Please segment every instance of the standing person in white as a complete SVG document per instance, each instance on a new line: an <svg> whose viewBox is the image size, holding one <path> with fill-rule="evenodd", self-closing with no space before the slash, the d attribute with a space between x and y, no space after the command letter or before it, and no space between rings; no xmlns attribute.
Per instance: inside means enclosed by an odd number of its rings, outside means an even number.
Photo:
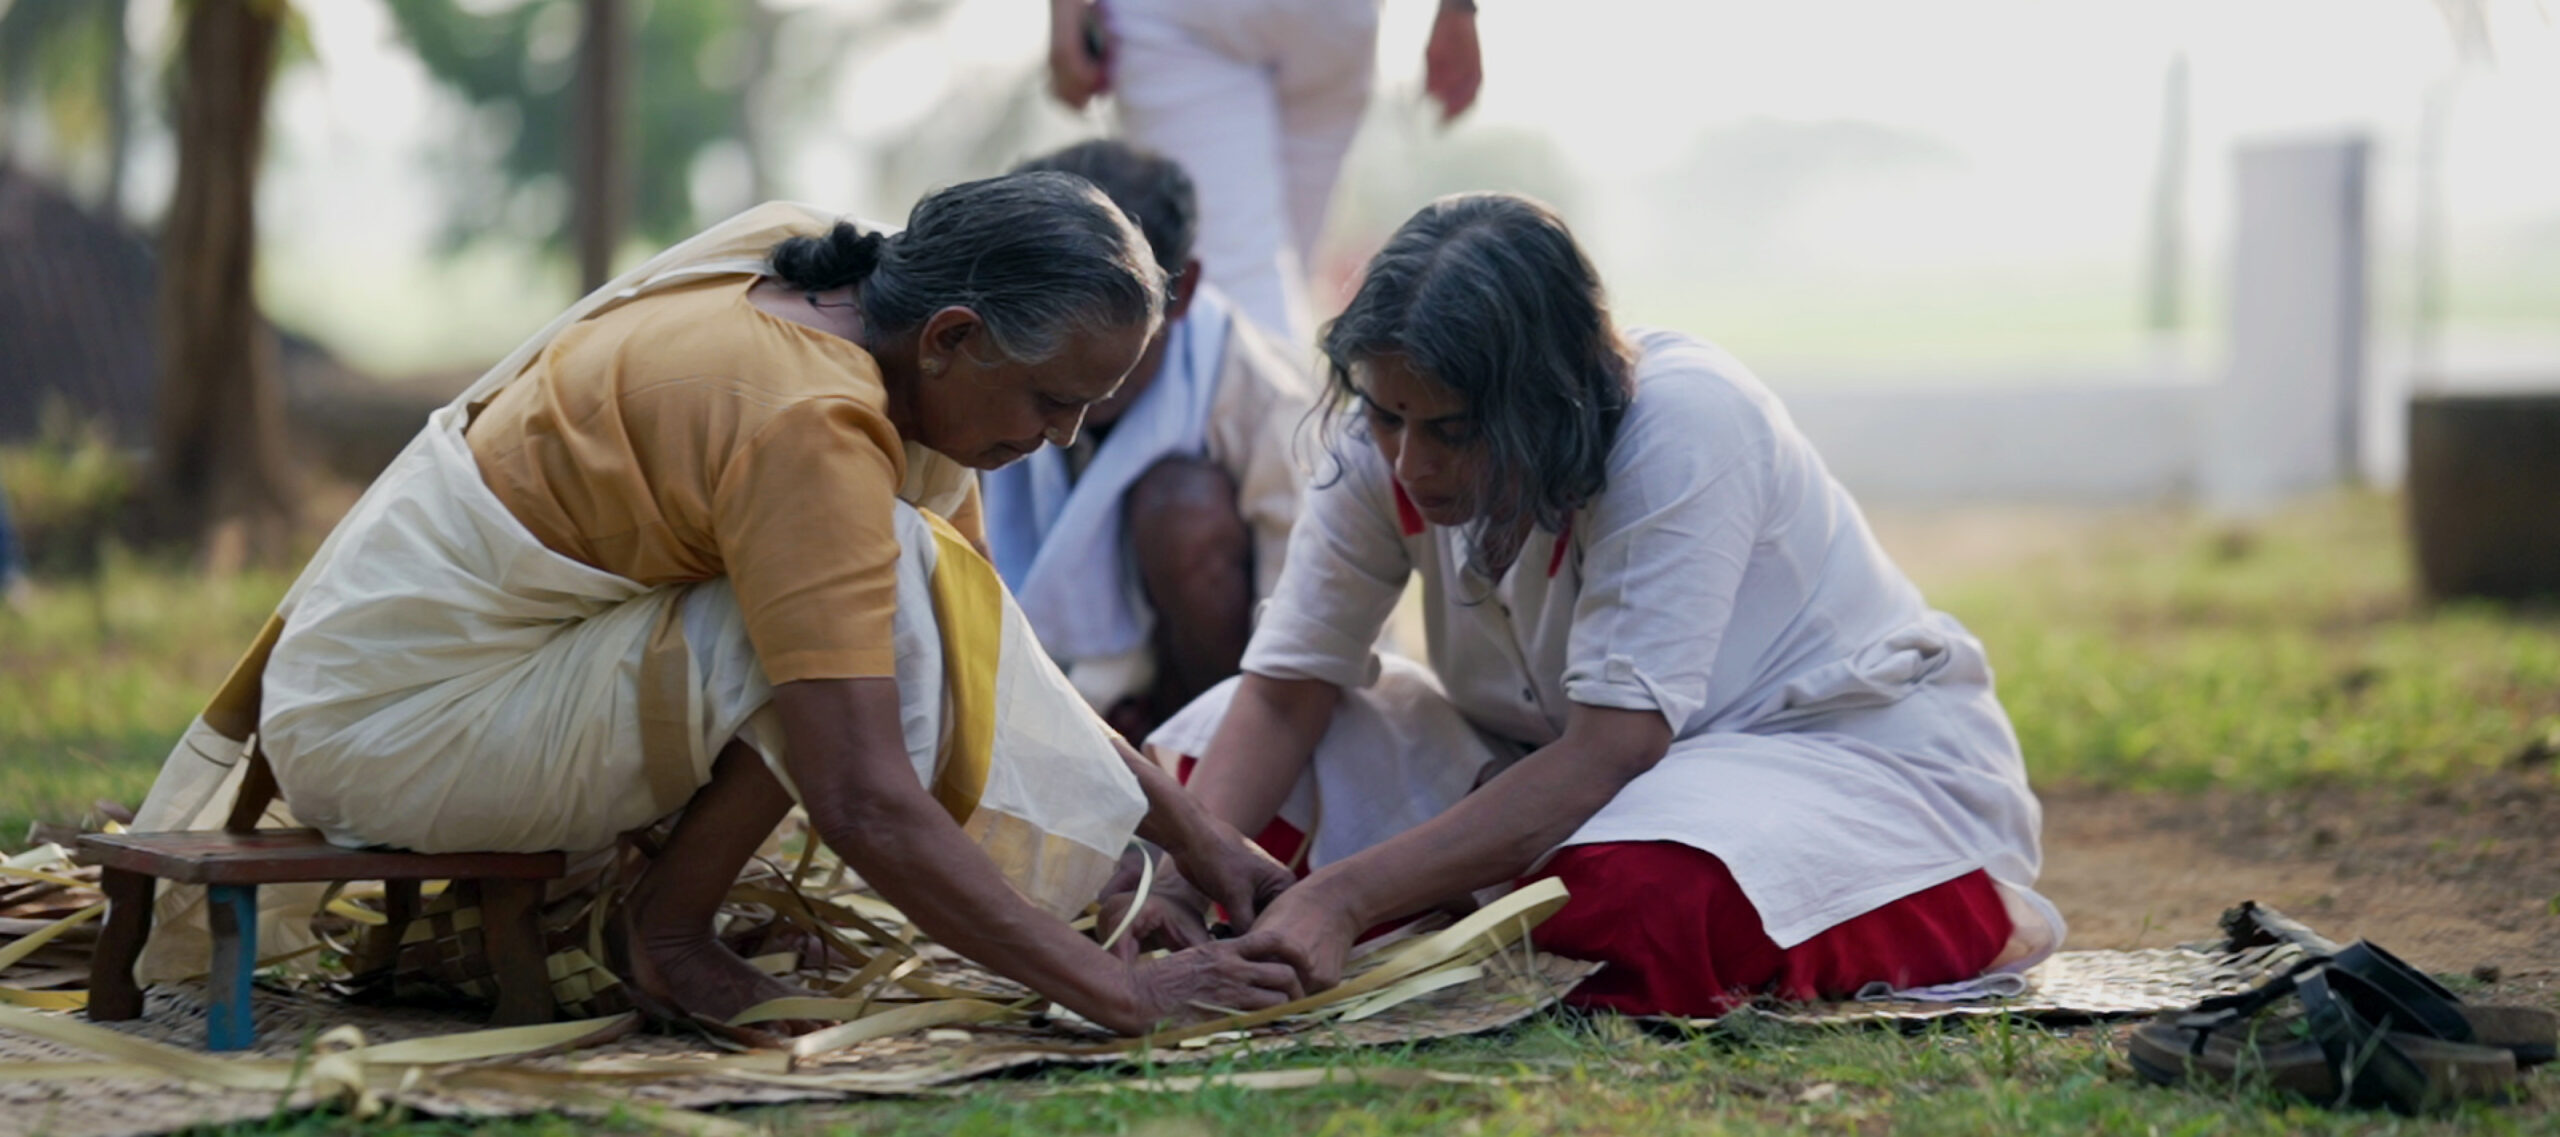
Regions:
<svg viewBox="0 0 2560 1137"><path fill-rule="evenodd" d="M1379 0L1051 0L1051 84L1058 99L1077 109L1105 90L1116 95L1125 132L1133 142L1174 159L1193 175L1203 205L1200 250L1208 279L1265 328L1294 346L1311 342L1314 324L1306 293L1308 272L1342 164L1366 108L1374 69ZM1473 0L1441 0L1425 56L1425 88L1451 120L1471 106L1482 78Z"/></svg>
<svg viewBox="0 0 2560 1137"><path fill-rule="evenodd" d="M2041 815L1979 643L1954 619L1925 605L1770 392L1724 351L1676 332L1617 333L1592 266L1550 210L1515 195L1476 194L1435 201L1406 223L1371 263L1359 292L1325 335L1335 468L1316 481L1237 680L1202 697L1148 740L1159 755L1198 758L1189 787L1218 816L1284 858L1302 837L1314 872L1267 908L1247 941L1300 967L1311 987L1331 985L1360 930L1532 874L1562 878L1573 899L1537 933L1542 949L1610 965L1575 992L1577 1002L1631 1013L1713 1015L1762 992L1801 999L1974 981L2027 967L2060 943L2061 919L2035 892ZM1378 658L1375 636L1413 577L1421 581L1429 666Z"/></svg>

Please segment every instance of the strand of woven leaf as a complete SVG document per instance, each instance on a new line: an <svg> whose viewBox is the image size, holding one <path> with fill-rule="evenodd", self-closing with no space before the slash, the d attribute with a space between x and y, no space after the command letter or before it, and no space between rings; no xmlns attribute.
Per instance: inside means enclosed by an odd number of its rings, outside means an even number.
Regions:
<svg viewBox="0 0 2560 1137"><path fill-rule="evenodd" d="M615 1059L558 1069L489 1062L602 1044L635 1029L637 1016L626 1015L543 1026L478 1031L369 1046L351 1028L330 1032L315 1061L214 1057L134 1037L62 1016L0 1007L0 1029L101 1056L107 1061L20 1063L0 1068L0 1081L63 1081L159 1074L217 1087L278 1092L300 1085L346 1102L361 1112L425 1087L479 1087L537 1094L566 1107L621 1103L609 1087L655 1077L712 1074L791 1086L874 1093L915 1093L927 1089L911 1075L802 1068L803 1061L832 1049L941 1022L991 1021L1004 1006L982 1000L944 999L869 1015L831 1030L832 1039L791 1049L685 1060ZM1482 973L1481 962L1512 949L1527 953L1527 931L1563 905L1565 895L1560 885L1543 881L1488 906L1454 926L1373 956L1374 963L1332 991L1262 1012L1228 1017L1150 1038L1060 1049L1093 1054L1168 1044L1290 1019L1344 1016L1377 1010ZM638 1115L674 1132L726 1134L720 1119L676 1110L644 1110Z"/></svg>
<svg viewBox="0 0 2560 1137"><path fill-rule="evenodd" d="M733 888L727 919L734 925L762 919L787 923L824 941L834 958L807 979L832 997L778 1001L737 1018L739 1024L789 1018L843 1023L789 1043L793 1064L872 1040L919 1029L1061 1018L1057 1009L981 973L959 982L939 982L933 968L967 974L957 957L935 948L893 907L869 894L821 844L804 836L795 864L787 870L771 859ZM1513 946L1528 960L1527 930L1563 904L1562 886L1549 880L1515 894L1443 932L1387 944L1364 957L1349 980L1330 991L1251 1015L1229 1015L1148 1038L1056 1045L1056 1050L1096 1055L1198 1041L1285 1020L1357 1021L1427 994L1484 977L1483 961ZM52 887L95 884L63 875L81 870L58 848L50 854L21 854L0 867L16 879L59 879ZM383 916L362 902L380 900L380 887L359 885L331 895L320 911L353 924L381 924ZM12 962L97 915L90 905L0 949ZM76 1008L85 991L9 992L0 1001L58 1010ZM797 959L768 957L779 972ZM587 954L601 959L601 946L591 945Z"/></svg>

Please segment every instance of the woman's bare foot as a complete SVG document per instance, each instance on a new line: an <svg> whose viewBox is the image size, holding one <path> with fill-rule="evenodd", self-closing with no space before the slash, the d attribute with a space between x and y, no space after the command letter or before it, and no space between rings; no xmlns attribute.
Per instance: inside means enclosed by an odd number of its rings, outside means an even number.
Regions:
<svg viewBox="0 0 2560 1137"><path fill-rule="evenodd" d="M630 905L614 910L608 918L606 943L612 966L633 990L638 1007L652 1016L668 1018L691 1016L723 1025L743 1011L773 998L806 997L815 994L759 971L712 936L707 926L692 935L651 935L636 931ZM805 1033L824 1024L797 1021L760 1024L758 1030L783 1034Z"/></svg>
<svg viewBox="0 0 2560 1137"><path fill-rule="evenodd" d="M725 1023L747 1009L775 998L808 997L814 993L761 972L706 933L676 941L640 939L632 956L645 986L658 996L693 1014ZM767 1023L763 1027L795 1034L790 1023Z"/></svg>
<svg viewBox="0 0 2560 1137"><path fill-rule="evenodd" d="M693 795L660 851L609 918L607 941L614 968L632 989L634 1001L652 1016L709 1023L726 1035L742 1030L725 1025L740 1012L770 999L810 994L756 970L712 935L712 923L739 870L788 812L792 799L752 749L733 740L714 762L711 780ZM743 1029L757 1046L769 1043L774 1034L798 1033L817 1024L776 1022Z"/></svg>

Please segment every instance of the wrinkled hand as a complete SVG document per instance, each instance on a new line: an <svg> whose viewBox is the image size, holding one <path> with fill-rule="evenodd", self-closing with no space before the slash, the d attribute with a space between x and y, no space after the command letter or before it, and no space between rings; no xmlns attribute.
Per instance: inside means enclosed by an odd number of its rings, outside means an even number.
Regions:
<svg viewBox="0 0 2560 1137"><path fill-rule="evenodd" d="M1425 51L1425 91L1443 107L1443 123L1454 120L1473 105L1482 81L1482 63L1474 12L1462 8L1443 5L1435 19Z"/></svg>
<svg viewBox="0 0 2560 1137"><path fill-rule="evenodd" d="M1124 854L1120 866L1101 894L1094 936L1107 937L1127 919L1128 931L1106 946L1123 960L1134 960L1142 950L1159 948L1178 950L1211 942L1207 914L1210 902L1173 871L1158 870L1148 895L1141 900L1136 889L1142 877L1141 859L1147 855L1138 849ZM1135 917L1128 915L1132 903L1140 904Z"/></svg>
<svg viewBox="0 0 2560 1137"><path fill-rule="evenodd" d="M1135 916L1129 918L1128 932L1106 947L1122 960L1132 960L1148 950L1180 950L1213 942L1203 901L1198 907L1157 891L1141 902ZM1127 915L1129 902L1138 899L1133 892L1104 897L1098 926L1106 936Z"/></svg>
<svg viewBox="0 0 2560 1137"><path fill-rule="evenodd" d="M1253 927L1259 915L1272 900L1297 882L1294 874L1257 845L1221 821L1214 836L1176 854L1174 864L1182 878L1211 901L1225 909L1229 923L1240 929Z"/></svg>
<svg viewBox="0 0 2560 1137"><path fill-rule="evenodd" d="M1140 959L1129 964L1127 1010L1101 1025L1128 1036L1223 1016L1229 1012L1261 1010L1303 997L1304 988L1291 966L1259 954L1245 941L1220 941L1158 957Z"/></svg>
<svg viewBox="0 0 2560 1137"><path fill-rule="evenodd" d="M1107 33L1100 33L1104 54L1098 59L1088 45L1088 21L1098 20L1098 13L1090 6L1081 6L1072 14L1061 14L1053 17L1049 55L1050 90L1058 100L1073 109L1082 110L1094 96L1108 91L1110 43Z"/></svg>
<svg viewBox="0 0 2560 1137"><path fill-rule="evenodd" d="M1301 887L1285 893L1273 901L1248 935L1235 942L1255 958L1279 959L1293 969L1307 991L1323 991L1336 985L1341 979L1348 952L1361 929L1348 914L1317 889Z"/></svg>

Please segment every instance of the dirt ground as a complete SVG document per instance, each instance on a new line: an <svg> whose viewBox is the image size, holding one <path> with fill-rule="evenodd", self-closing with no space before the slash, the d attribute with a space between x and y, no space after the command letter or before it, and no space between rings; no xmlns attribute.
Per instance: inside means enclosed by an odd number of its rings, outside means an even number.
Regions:
<svg viewBox="0 0 2560 1137"><path fill-rule="evenodd" d="M2070 946L2084 948L2152 947L2217 939L2217 916L2245 899L2275 908L2342 942L2366 937L2431 972L2472 975L2513 994L2560 1000L2560 790L2547 759L2524 769L2413 797L2377 791L2321 791L2279 797L2214 794L2196 797L2045 788L2045 869L2040 886L2071 922Z"/></svg>
<svg viewBox="0 0 2560 1137"><path fill-rule="evenodd" d="M2212 792L2198 797L2038 786L2045 808L2045 866L2040 886L2071 922L2070 946L2084 948L2153 947L2218 939L2217 916L2246 899L2277 909L2340 941L2368 938L2431 972L2497 976L2502 989L2560 1005L2560 765L2546 746L2521 751L2499 775L2412 795L2403 791L2331 789L2283 795ZM1884 511L1872 518L1883 544L1924 586L2069 553L2101 531L2176 533L2178 522L2160 511L1978 508L1940 511Z"/></svg>

